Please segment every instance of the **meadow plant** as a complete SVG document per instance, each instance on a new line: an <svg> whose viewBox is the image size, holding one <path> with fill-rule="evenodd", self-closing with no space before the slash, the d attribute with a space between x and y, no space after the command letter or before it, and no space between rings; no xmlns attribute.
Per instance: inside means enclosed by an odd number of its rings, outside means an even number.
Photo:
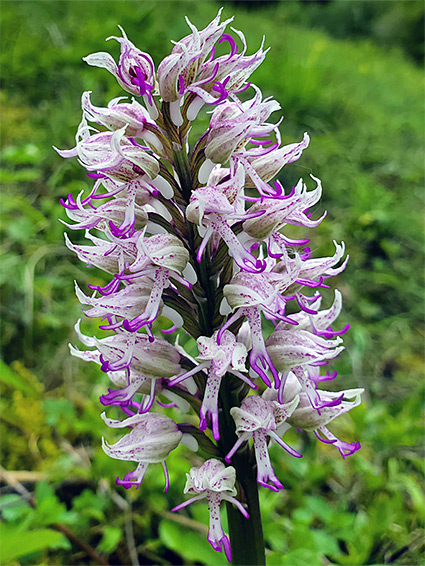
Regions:
<svg viewBox="0 0 425 566"><path fill-rule="evenodd" d="M232 28L234 36L224 33L232 18L221 22L221 9L216 18L201 32L187 20L191 33L174 44L172 51L156 68L151 57L132 44L121 28L120 51L118 63L106 51L85 57L87 64L107 69L130 96L113 99L106 108L93 106L90 92L82 93L82 116L73 150L56 150L64 158L77 157L94 183L91 190L61 201L71 222L65 225L72 230L84 230L90 245L76 245L66 236L66 244L87 266L96 266L110 275L106 286L88 285L94 293L86 295L76 284L76 292L87 317L101 318L100 328L110 333L101 339L82 334L79 320L75 329L86 350L71 346L72 355L99 364L113 385L99 400L123 412L123 421L101 416L107 426L129 430L115 445L103 440L103 449L112 458L136 462L136 469L115 482L125 488L139 487L149 465L162 464L168 489L167 455L181 443L210 459L189 471L184 492L193 495L172 510L206 499L210 513L209 544L236 564L263 564L265 559L257 484L276 492L283 489L281 474L273 468L268 451L270 440L281 446L291 458L303 456L281 437L290 429L312 432L321 442L337 448L343 458L357 451L361 444L341 441L327 427L335 418L359 405L362 390L324 391L320 384L336 378L336 372L323 372L324 367L344 350L341 336L349 327L333 327L342 307L341 294L336 290L331 307L322 310L322 291L330 288L325 282L346 268L345 246L336 242L333 256L313 259L308 238L288 236L288 226L313 229L324 219L311 212L323 193L320 181L313 176L288 190L275 178L284 166L297 161L309 144L308 133L298 142L282 146L278 122L269 119L281 107L277 101L263 97L259 88L248 80L267 55L263 44L250 56L243 33ZM191 139L192 123L204 109L210 114L209 128L196 140ZM199 356L192 358L173 336L189 335L197 341ZM220 524L220 503L227 505L230 541ZM181 422L177 423L166 415L167 407L181 408ZM170 321L165 330L153 324L160 316ZM267 340L263 332L264 318L273 329ZM224 43L229 48L224 55L216 55L217 46ZM199 419L199 427L187 413L191 407Z"/></svg>

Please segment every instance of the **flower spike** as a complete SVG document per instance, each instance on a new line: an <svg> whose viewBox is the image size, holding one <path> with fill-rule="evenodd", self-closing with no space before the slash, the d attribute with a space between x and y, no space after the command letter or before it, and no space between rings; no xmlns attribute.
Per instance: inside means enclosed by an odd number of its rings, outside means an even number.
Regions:
<svg viewBox="0 0 425 566"><path fill-rule="evenodd" d="M334 242L335 250L327 257L316 257L314 240L305 236L325 219L326 211L316 212L322 193L322 182L313 175L286 188L276 175L302 157L310 142L308 133L300 134L295 143L282 144L280 103L264 96L251 76L266 57L265 39L252 53L242 32L229 26L234 18L222 19L223 7L209 24L199 30L187 17L188 35L173 43L172 52L156 65L151 56L132 43L120 26L121 36L107 38L120 44L118 61L105 51L88 55L84 60L111 73L125 92L104 106L95 106L96 94L86 90L81 97L82 116L72 149L55 149L64 159L75 158L86 170L88 186L61 198L70 231L83 230L89 245L84 245L77 236L64 234L66 246L87 266L106 273L104 278L97 270L87 293L76 284L76 294L88 319L98 319L102 337L83 335L79 320L74 329L84 348L70 347L72 356L98 364L108 379L108 388L100 397L100 404L123 416L120 421L101 415L107 427L128 429L115 444L102 439L103 451L114 459L135 462L135 468L115 482L127 489L140 486L150 464L162 464L166 492L170 482L165 458L181 444L193 451L202 449L211 459L190 469L184 491L193 497L174 507L173 512L205 499L209 510L208 539L213 549L242 564L241 555L266 563L261 550L257 485L275 492L283 489L284 473L273 466L268 445L277 443L288 457L304 457L282 437L290 428L312 432L320 442L335 447L344 459L358 450L360 443L342 441L332 431L333 420L358 406L363 389L326 391L322 383L336 379L337 373L327 366L344 351L343 338L350 325L336 323L342 307L341 293L335 290L333 303L325 309L330 279L344 270L348 262L344 243ZM237 524L238 513L228 513L230 539L220 523L220 506L223 500L246 518ZM209 122L199 139L193 139L199 127L191 125L205 106ZM197 420L177 423L179 413L192 409ZM243 553L236 535L242 527L246 527Z"/></svg>

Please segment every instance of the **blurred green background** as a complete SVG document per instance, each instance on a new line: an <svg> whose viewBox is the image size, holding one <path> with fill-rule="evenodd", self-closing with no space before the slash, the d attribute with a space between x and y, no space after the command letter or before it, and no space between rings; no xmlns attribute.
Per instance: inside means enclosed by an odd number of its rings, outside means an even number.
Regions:
<svg viewBox="0 0 425 566"><path fill-rule="evenodd" d="M294 566L384 564L423 564L423 524L425 509L423 489L423 208L424 186L423 39L424 5L422 1L224 2L224 16L236 15L235 26L246 34L250 53L257 49L264 33L271 51L253 78L265 95L272 95L281 103L285 119L281 128L284 144L299 140L307 130L313 142L298 163L288 166L280 178L287 185L311 172L323 180L324 197L316 213L328 209L328 217L313 234L313 250L317 255L333 253L332 239L345 241L351 257L347 270L332 283L342 289L346 304L339 324L353 324L345 340L347 348L338 362L338 387L366 387L363 405L333 425L332 430L346 441L361 440L362 450L344 462L335 449L302 436L303 460L295 460L275 446L271 451L276 472L287 488L278 494L260 490L269 564ZM212 2L83 1L3 1L1 7L1 127L2 219L1 226L2 344L0 428L2 447L0 506L2 521L2 564L221 564L226 561L206 542L207 508L198 504L174 517L168 511L182 500L186 473L197 458L181 447L169 456L171 490L164 496L162 474L152 465L140 490L127 492L113 482L131 469L131 464L110 460L100 448L100 437L105 433L98 398L108 384L98 368L69 357L67 343L77 343L72 326L82 311L74 296L73 279L84 285L103 276L82 266L63 244L63 227L56 218L65 218L58 199L87 187L87 176L75 160L62 160L50 147L71 148L80 118L81 91L93 90L93 103L103 107L111 98L124 94L107 71L88 67L80 58L92 52L107 50L118 56L118 44L104 42L122 24L131 40L158 63L171 49L170 41L186 36L185 14L201 29L215 16L220 4ZM84 320L86 333L95 332L94 324Z"/></svg>

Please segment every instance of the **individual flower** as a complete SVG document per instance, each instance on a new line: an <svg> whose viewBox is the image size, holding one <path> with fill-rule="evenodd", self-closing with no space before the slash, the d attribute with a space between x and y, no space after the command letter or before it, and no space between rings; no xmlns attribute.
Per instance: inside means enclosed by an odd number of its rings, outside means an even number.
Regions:
<svg viewBox="0 0 425 566"><path fill-rule="evenodd" d="M325 365L340 354L343 350L341 335L348 330L349 325L345 325L341 330L333 330L331 326L340 313L342 305L341 293L336 290L334 302L330 309L319 311L322 297L316 297L309 307L305 307L300 300L299 305L304 308L301 312L291 315L291 319L298 324L294 327L282 321L278 324L275 331L266 342L268 352L276 368L284 374L279 387L279 398L281 400L286 386L286 376L289 370L296 376L314 408L319 410L328 403L321 398L321 393L317 388L317 377L314 369Z"/></svg>
<svg viewBox="0 0 425 566"><path fill-rule="evenodd" d="M139 50L127 37L123 29L118 25L123 37L110 37L106 40L114 39L120 43L121 52L118 65L110 54L105 52L100 52L89 55L82 59L87 63L92 66L104 68L114 75L121 87L132 94L142 96L153 119L157 119L158 115L152 94L155 87L155 75L154 64L151 57L147 54Z"/></svg>
<svg viewBox="0 0 425 566"><path fill-rule="evenodd" d="M72 251L78 255L76 256L88 266L94 266L99 268L108 273L115 274L124 270L127 263L131 263L135 260L137 251L135 244L131 245L131 242L120 240L120 245L112 241L97 237L92 235L87 229L84 236L91 241L94 245L74 245L70 240L67 234L64 234L66 246Z"/></svg>
<svg viewBox="0 0 425 566"><path fill-rule="evenodd" d="M298 324L284 315L285 301L281 295L282 291L296 279L296 275L288 273L284 274L276 274L268 272L258 273L249 273L242 271L234 276L224 288L224 296L233 313L218 332L218 342L220 343L222 333L241 317L246 317L249 326L252 346L249 358L251 369L258 374L267 386L271 386L270 380L265 370L270 369L277 387L280 382L279 375L265 346L262 329L261 312L268 313L272 317L279 320L284 320L290 324Z"/></svg>
<svg viewBox="0 0 425 566"><path fill-rule="evenodd" d="M169 453L178 446L182 438L182 433L171 419L161 414L153 413L136 414L122 421L113 420L106 417L105 412L100 416L110 428L119 428L132 427L131 431L124 436L116 443L111 445L102 438L102 447L106 454L115 459L138 462L137 469L125 475L124 480L116 479L116 483L128 489L133 486L139 487L143 480L148 465L154 463L162 463L165 479L165 492L169 486L168 473L165 460Z"/></svg>
<svg viewBox="0 0 425 566"><path fill-rule="evenodd" d="M293 413L300 399L296 396L287 403L278 405L259 396L250 396L245 398L240 407L233 407L230 412L235 422L238 440L224 459L228 462L243 443L252 437L257 465L257 483L276 492L284 487L276 476L271 464L267 447L267 436L271 437L290 454L298 458L303 457L283 441L276 433L277 427L287 420Z"/></svg>
<svg viewBox="0 0 425 566"><path fill-rule="evenodd" d="M137 333L129 333L125 331L120 331L110 336L100 339L85 335L80 331L80 319L75 326L75 330L80 340L85 346L97 349L81 351L70 345L71 354L86 361L92 361L101 365L104 372L117 371L129 369L131 373L142 375L153 380L166 377L170 378L179 373L181 369L180 364L181 356L176 347L164 340L157 338L152 342L148 335Z"/></svg>
<svg viewBox="0 0 425 566"><path fill-rule="evenodd" d="M78 157L82 165L90 172L94 172L100 176L104 175L113 179L127 182L145 174L151 181L157 177L160 169L158 161L150 152L143 150L137 143L132 141L125 136L127 125L112 132L109 131L90 133L94 128L89 127L85 117L83 116L76 135L76 146L69 150L61 150L54 148L62 157L67 158Z"/></svg>
<svg viewBox="0 0 425 566"><path fill-rule="evenodd" d="M258 387L241 371L246 371L245 365L245 361L247 353L246 348L241 342L237 342L233 334L226 330L222 335L220 345L217 342L218 331L211 337L200 336L197 340L199 355L197 359L200 363L196 365L193 369L177 377L170 381L171 386L182 382L192 375L208 368L208 377L206 383L205 391L200 411L200 419L199 430L206 430L207 426L207 416L211 417L213 437L216 441L220 439L219 428L218 397L222 379L226 372L230 372L245 382L252 388L256 389Z"/></svg>
<svg viewBox="0 0 425 566"><path fill-rule="evenodd" d="M131 263L127 262L125 266L120 272L116 272L113 279L105 287L95 286L90 286L103 295L108 295L117 292L121 283L137 284L138 281L146 281L146 276L152 281L150 297L145 307L138 316L123 322L123 328L132 332L136 331L143 326L152 324L161 311L162 292L170 285L170 277L171 277L190 289L193 285L184 279L181 274L185 271L189 258L189 253L180 240L172 234L158 234L147 237L143 231L129 240L136 250L136 257L133 257ZM183 320L175 311L173 319L178 327L182 326ZM128 240L116 239L117 247Z"/></svg>
<svg viewBox="0 0 425 566"><path fill-rule="evenodd" d="M140 230L144 228L148 220L148 216L144 209L135 203L129 208L127 200L118 198L108 201L97 207L92 206L84 208L81 203L79 197L76 198L77 207L67 208L67 216L76 223L70 224L63 221L64 225L73 230L83 229L88 230L95 228L106 231L108 228L118 234L123 235L135 230Z"/></svg>
<svg viewBox="0 0 425 566"><path fill-rule="evenodd" d="M173 189L169 182L160 174L160 163L151 148L142 146L133 139L125 136L127 124L111 132L92 132L93 128L88 126L85 111L76 136L76 147L70 150L61 150L54 148L63 158L78 157L80 162L88 171L88 175L97 179L93 189L83 200L80 192L76 202L70 194L66 202L62 201L69 217L77 222L71 229L90 228L104 207L115 210L119 203L124 210L119 224L111 220L110 229L118 236L127 234L136 229L137 216L141 211L140 206L149 203L155 207L155 197L160 193L166 200L173 196ZM146 128L146 135L142 134L153 146L162 145L158 140L153 129ZM96 208L93 203L97 199L105 199L111 197L117 197ZM97 120L108 122L110 118L103 116ZM98 193L101 186L106 189L106 193ZM160 150L159 157L163 156Z"/></svg>
<svg viewBox="0 0 425 566"><path fill-rule="evenodd" d="M238 220L251 217L250 213L241 214L238 210L238 202L236 197L231 204L227 195L229 191L222 190L220 186L208 186L197 189L192 192L190 202L186 210L186 217L189 221L199 225L204 229L202 240L197 253L197 261L200 262L209 240L214 234L218 234L227 245L229 254L235 261L240 268L254 273L265 270L265 263L254 256L242 244L231 228L231 224Z"/></svg>
<svg viewBox="0 0 425 566"><path fill-rule="evenodd" d="M273 234L280 232L287 224L311 228L316 226L324 219L323 215L319 220L313 221L306 216L306 211L320 200L322 189L320 181L314 178L317 183L317 187L312 191L308 191L306 186L301 179L291 193L287 195L283 194L280 198L274 197L264 197L259 201L253 203L248 212L253 216L244 221L243 230L250 236L258 240L264 240L271 237L272 241ZM255 215L253 214L262 212L262 214Z"/></svg>
<svg viewBox="0 0 425 566"><path fill-rule="evenodd" d="M149 324L161 311L162 305L162 301L155 301L154 309L147 309L153 304L151 299L153 282L149 277L139 277L137 282L127 286L113 294L96 296L96 290L91 297L84 294L79 287L75 283L76 294L80 302L84 305L88 305L92 307L84 311L85 315L90 318L94 318L99 317L109 319L113 318L115 322L110 322L106 325L102 325L104 329L114 330L124 326L124 322L127 321L127 326L135 320L139 321L140 317L147 319L145 324Z"/></svg>
<svg viewBox="0 0 425 566"><path fill-rule="evenodd" d="M279 148L280 141L277 143L268 142L268 146L263 139L260 147L238 150L233 154L232 159L242 164L246 170L247 176L246 187L251 188L255 187L262 196L271 196L279 198L282 193L281 187L279 183L276 184L274 189L267 183L276 176L285 165L292 163L299 159L304 151L309 145L310 139L307 133L305 133L301 142L286 145Z"/></svg>
<svg viewBox="0 0 425 566"><path fill-rule="evenodd" d="M284 407L294 399L299 399L295 409L286 420L285 427L277 431L282 435L290 426L307 431L313 431L317 438L323 443L333 445L337 448L343 458L354 453L360 449L360 442L349 443L342 441L329 431L327 425L335 419L356 407L361 403L361 396L365 389L360 388L341 391L328 391L320 390L320 397L323 403L319 411L312 406L308 395L304 392L300 383L296 376L291 372L287 377L283 394L283 406L277 402L277 391L269 390L264 393L266 399L273 400L276 407Z"/></svg>
<svg viewBox="0 0 425 566"><path fill-rule="evenodd" d="M227 467L221 462L215 459L210 459L204 463L200 468L193 467L187 475L187 481L183 492L196 495L172 509L172 511L177 511L195 502L205 498L207 499L210 516L209 527L208 540L215 551L224 551L227 558L231 563L231 559L230 541L223 531L220 519L220 504L223 500L228 501L235 505L246 519L249 519L249 514L240 502L235 498L236 492L235 486L236 472L232 466Z"/></svg>
<svg viewBox="0 0 425 566"><path fill-rule="evenodd" d="M164 137L154 121L152 121L146 109L133 99L131 103L119 102L127 97L119 97L111 100L106 108L97 107L92 104L90 97L91 91L83 92L81 103L83 115L87 121L96 123L100 125L105 126L108 130L115 131L125 127L125 133L128 138L140 138L152 145L155 151L161 152L162 148L162 143L161 141Z"/></svg>
<svg viewBox="0 0 425 566"><path fill-rule="evenodd" d="M88 297L76 285L76 292L81 303L92 306L84 313L89 317L119 317L104 328L113 329L121 327L131 332L135 332L144 326L150 327L156 318L160 315L163 306L162 297L163 290L170 285L170 276L190 288L192 284L183 279L179 273L185 269L189 256L187 251L179 240L172 235L166 234L155 235L145 239L141 233L136 241L137 255L132 264L127 266L127 273L121 272L115 275L111 282L104 287L92 286L101 296ZM182 325L183 321L180 315L171 309L167 309L166 313L178 327ZM121 282L127 285L118 291Z"/></svg>
<svg viewBox="0 0 425 566"><path fill-rule="evenodd" d="M211 118L206 142L205 155L210 162L224 164L236 150L245 146L252 138L263 137L268 135L276 129L276 125L265 123L266 119L275 111L280 109L278 102L273 100L267 99L262 100L261 92L256 87L256 93L252 99L242 103L240 102L226 101L215 109Z"/></svg>
<svg viewBox="0 0 425 566"><path fill-rule="evenodd" d="M297 366L314 364L336 358L344 349L344 346L339 346L342 342L341 338L337 337L333 340L328 340L307 331L296 328L288 330L281 329L275 330L267 340L266 345L269 354L278 371L284 372Z"/></svg>
<svg viewBox="0 0 425 566"><path fill-rule="evenodd" d="M143 312L131 320L126 319L123 323L123 327L131 332L135 332L145 325L151 325L161 312L162 306L162 295L164 290L171 285L170 277L191 290L193 284L183 278L182 274L188 264L189 254L179 239L169 234L160 234L146 238L140 237L137 244L139 253L135 261L129 268L130 274L117 276L118 281L128 280L133 281L143 280L147 274L152 282L149 300ZM173 309L167 308L164 314L172 319L175 328L183 326L183 318Z"/></svg>

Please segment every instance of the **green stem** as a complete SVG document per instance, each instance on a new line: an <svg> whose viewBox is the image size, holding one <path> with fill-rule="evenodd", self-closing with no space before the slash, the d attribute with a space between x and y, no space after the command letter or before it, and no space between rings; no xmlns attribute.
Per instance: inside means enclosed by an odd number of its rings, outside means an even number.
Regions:
<svg viewBox="0 0 425 566"><path fill-rule="evenodd" d="M227 502L227 513L233 565L256 565L261 566L265 565L265 552L262 527L257 484L252 465L241 455L235 456L232 463L236 469L238 480L244 490L248 508L250 519L246 520L236 508L231 503ZM239 459L239 463L235 462Z"/></svg>
<svg viewBox="0 0 425 566"><path fill-rule="evenodd" d="M256 464L246 444L232 457L232 464L236 470L238 497L247 507L250 518L246 519L231 503L226 503L232 558L232 565L265 565L265 552L256 476ZM239 393L240 389L240 381L227 373L221 384L219 396L220 418L220 440L218 444L223 459L233 446L237 440L234 421L230 413L230 408L240 405ZM200 265L196 264L195 238L192 225L188 226L192 259L194 260L199 282L205 293L206 300L199 304L199 312L201 332L206 336L211 336L215 330L213 323L213 315L215 311L215 283L211 277L210 261L206 252L203 257ZM192 190L192 182L186 150L174 151L174 162L180 181L184 200L188 203Z"/></svg>
<svg viewBox="0 0 425 566"><path fill-rule="evenodd" d="M236 471L239 490L238 497L246 505L250 517L247 521L242 515L231 503L227 503L227 513L233 565L265 565L265 552L258 492L258 485L256 479L256 464L246 444L233 455L231 462ZM234 406L239 406L238 392L239 386L231 375L227 374L223 380L220 392L220 404L222 411L220 418L220 445L223 455L227 454L233 446L237 439L234 422L229 410ZM237 389L231 387L237 385Z"/></svg>
<svg viewBox="0 0 425 566"><path fill-rule="evenodd" d="M182 148L173 152L174 164L178 174L182 190L182 196L188 204L191 194L192 190L192 178L189 166L188 156L185 150Z"/></svg>

